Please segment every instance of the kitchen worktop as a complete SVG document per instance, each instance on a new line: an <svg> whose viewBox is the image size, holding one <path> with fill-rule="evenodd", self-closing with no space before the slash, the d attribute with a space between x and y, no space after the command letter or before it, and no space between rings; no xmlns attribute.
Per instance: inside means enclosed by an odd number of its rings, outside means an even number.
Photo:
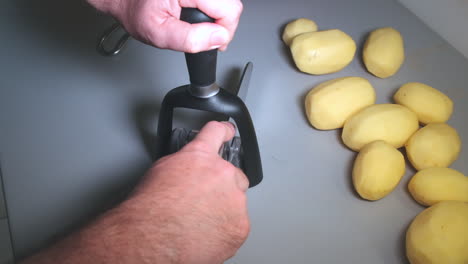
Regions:
<svg viewBox="0 0 468 264"><path fill-rule="evenodd" d="M218 79L221 86L228 87L236 83L237 74L247 61L253 61L254 69L246 101L255 124L263 162L264 180L260 185L248 191L251 234L238 253L229 263L406 263L404 252L404 236L408 224L423 208L414 201L406 190L406 184L414 171L408 164L406 175L393 193L378 202L369 202L359 199L352 188L350 173L355 153L347 149L340 141L340 131L317 131L309 126L303 110L304 95L315 85L323 81L342 76L359 76L367 78L377 90L377 103L387 103L400 85L412 81L423 82L441 90L454 100L454 113L449 123L457 129L463 140L463 149L468 149L468 127L466 123L468 90L468 60L395 0L298 0L284 1L258 0L244 2L244 12L236 35L228 50L218 55ZM101 57L95 50L97 37L113 22L111 18L98 13L80 0L61 1L57 0L31 1L19 0L0 2L0 31L3 37L0 53L0 159L14 249L18 257L29 254L111 206L126 194L151 164L152 139L157 123L157 113L164 94L171 89L189 83L183 53L153 48L132 40L119 56L111 58ZM320 29L338 28L349 34L361 48L367 33L378 27L391 26L401 31L405 41L406 59L399 73L389 79L379 79L367 73L360 60L360 50L353 62L341 72L319 76L303 74L297 70L280 38L284 24L300 16L316 20ZM452 167L468 175L468 152L464 150ZM185 113L179 113L175 124L189 123Z"/></svg>

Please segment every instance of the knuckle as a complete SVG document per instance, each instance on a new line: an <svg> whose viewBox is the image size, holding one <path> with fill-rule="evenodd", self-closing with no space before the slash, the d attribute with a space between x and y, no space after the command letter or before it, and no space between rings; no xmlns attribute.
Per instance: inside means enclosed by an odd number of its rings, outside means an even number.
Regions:
<svg viewBox="0 0 468 264"><path fill-rule="evenodd" d="M237 168L229 162L221 158L220 159L220 164L218 168L219 169L219 173L226 177L233 177L235 176L237 172Z"/></svg>
<svg viewBox="0 0 468 264"><path fill-rule="evenodd" d="M192 31L188 33L185 39L183 47L184 47L184 52L190 53L194 53L197 52L195 47L196 45L194 37L195 34Z"/></svg>
<svg viewBox="0 0 468 264"><path fill-rule="evenodd" d="M245 184L246 184L248 187L250 182L249 179L245 173L240 169L236 167L236 174L237 174L239 179Z"/></svg>
<svg viewBox="0 0 468 264"><path fill-rule="evenodd" d="M240 14L241 12L242 14L243 8L243 3L241 1L237 1L236 9L239 16Z"/></svg>
<svg viewBox="0 0 468 264"><path fill-rule="evenodd" d="M202 36L204 35L201 27L197 25L192 25L192 27L191 28L186 36L184 43L184 51L190 53L196 53L201 51L202 49L203 41L204 41Z"/></svg>
<svg viewBox="0 0 468 264"><path fill-rule="evenodd" d="M240 226L240 236L244 241L248 236L248 235L250 232L250 220L249 222L248 218L244 218Z"/></svg>
<svg viewBox="0 0 468 264"><path fill-rule="evenodd" d="M239 208L239 213L238 217L232 218L236 220L233 223L232 235L235 240L241 243L246 239L250 231L250 222L247 214L246 203L247 198L245 194L246 193L240 192L235 197L236 203L235 207Z"/></svg>
<svg viewBox="0 0 468 264"><path fill-rule="evenodd" d="M233 228L232 233L232 238L234 243L234 240L236 244L242 244L246 239L247 238L250 231L250 222L248 218L246 217L241 217Z"/></svg>
<svg viewBox="0 0 468 264"><path fill-rule="evenodd" d="M196 46L193 41L188 41L186 46L185 47L185 52L190 53L195 53L199 52L198 48Z"/></svg>

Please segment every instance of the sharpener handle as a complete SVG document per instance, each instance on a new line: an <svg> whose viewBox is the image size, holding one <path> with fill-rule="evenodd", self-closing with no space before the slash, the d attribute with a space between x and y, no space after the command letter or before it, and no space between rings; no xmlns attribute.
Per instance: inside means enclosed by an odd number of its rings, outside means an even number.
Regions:
<svg viewBox="0 0 468 264"><path fill-rule="evenodd" d="M159 158L171 154L171 140L174 109L181 108L193 109L222 114L231 117L235 122L239 132L242 145L242 168L249 180L249 187L255 186L261 182L263 178L261 159L255 129L251 117L247 108L243 101L237 96L220 88L218 95L207 98L198 98L191 95L187 90L187 86L181 86L170 91L164 98L160 108L157 135L156 157Z"/></svg>
<svg viewBox="0 0 468 264"><path fill-rule="evenodd" d="M215 83L216 79L217 50L217 49L196 53L185 53L186 62L189 73L191 85L198 87L206 87L211 85ZM207 22L214 23L214 19L208 16L197 8L182 8L180 18L180 20L187 22L191 24Z"/></svg>

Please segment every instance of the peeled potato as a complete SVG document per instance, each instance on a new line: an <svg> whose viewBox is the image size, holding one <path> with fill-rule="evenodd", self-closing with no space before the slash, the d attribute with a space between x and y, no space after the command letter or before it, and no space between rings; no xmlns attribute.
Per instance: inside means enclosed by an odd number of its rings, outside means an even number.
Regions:
<svg viewBox="0 0 468 264"><path fill-rule="evenodd" d="M349 117L365 107L374 104L376 99L375 91L371 84L366 79L359 77L344 77L331 80L321 83L312 89L307 95L305 101L306 114L311 125L318 129L325 130L341 128Z"/></svg>
<svg viewBox="0 0 468 264"><path fill-rule="evenodd" d="M404 46L403 39L400 32L390 27L386 27L384 28L380 28L370 33L364 45L363 54L363 60L366 67L369 72L380 78L386 78L395 74L399 69L403 63L405 57L404 52Z"/></svg>
<svg viewBox="0 0 468 264"><path fill-rule="evenodd" d="M468 203L457 201L445 201L436 204L426 209L416 216L407 231L406 236L406 250L407 256L411 264L464 264L468 263Z"/></svg>
<svg viewBox="0 0 468 264"><path fill-rule="evenodd" d="M374 141L374 142L367 144L359 153L354 163L352 174L353 184L358 194L363 198L369 200L377 200L382 198L389 194L398 184L405 172L405 161L402 153L392 146L383 141Z"/></svg>
<svg viewBox="0 0 468 264"><path fill-rule="evenodd" d="M376 140L382 140L397 148L402 147L410 137L419 127L418 120L415 113L403 106L395 104L379 104L367 107L351 117L346 121L343 129L342 138L344 144L353 150L358 151L365 145Z"/></svg>
<svg viewBox="0 0 468 264"><path fill-rule="evenodd" d="M287 24L283 32L282 39L283 40L285 44L289 46L291 43L293 38L300 34L310 32L314 32L318 30L317 24L313 21L305 18L299 18Z"/></svg>
<svg viewBox="0 0 468 264"><path fill-rule="evenodd" d="M465 177L462 173L450 168L428 168L418 172L413 176L408 185L408 189L415 200L422 205L429 206L441 201L461 201L468 202L468 177Z"/></svg>
<svg viewBox="0 0 468 264"><path fill-rule="evenodd" d="M418 130L408 141L406 145L406 150L408 158L413 166L418 170L433 167L447 167L453 163L457 159L461 149L461 140L456 130L450 126L444 123L432 123Z"/></svg>
<svg viewBox="0 0 468 264"><path fill-rule="evenodd" d="M348 35L342 31L337 29L305 33L296 36L292 41L290 47L294 61L300 71L311 74L326 74L339 71L348 65L353 59L356 49L356 45L353 39Z"/></svg>
<svg viewBox="0 0 468 264"><path fill-rule="evenodd" d="M440 91L422 83L413 82L402 85L394 96L396 103L403 105L415 112L420 122L425 124L446 122L451 116L453 109L453 104L452 100Z"/></svg>

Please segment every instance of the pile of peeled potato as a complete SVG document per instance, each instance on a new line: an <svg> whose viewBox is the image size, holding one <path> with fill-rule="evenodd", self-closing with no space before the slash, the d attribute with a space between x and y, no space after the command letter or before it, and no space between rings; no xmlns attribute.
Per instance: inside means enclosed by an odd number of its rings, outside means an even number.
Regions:
<svg viewBox="0 0 468 264"><path fill-rule="evenodd" d="M407 256L412 264L433 263L468 263L468 178L461 173L448 167L457 159L461 150L461 141L456 129L446 123L450 118L453 111L453 101L440 91L426 84L415 82L403 84L393 96L394 103L384 104L375 104L376 96L374 88L367 79L360 77L342 77L320 83L310 90L305 99L305 112L310 123L315 129L324 130L342 129L342 141L351 150L358 152L352 171L352 181L357 193L365 200L378 200L390 194L399 183L405 172L405 157L399 149L405 147L407 159L417 171L408 184L409 192L416 201L425 206L430 206L415 218L407 231L406 242ZM350 36L338 29L319 31L315 22L302 17L286 25L282 39L290 48L293 59L298 69L303 72L315 75L333 73L342 70L353 60L356 50L356 44ZM365 66L370 73L380 78L386 78L392 76L398 72L405 59L403 38L397 30L387 27L377 29L370 33L364 45L362 58Z"/></svg>

